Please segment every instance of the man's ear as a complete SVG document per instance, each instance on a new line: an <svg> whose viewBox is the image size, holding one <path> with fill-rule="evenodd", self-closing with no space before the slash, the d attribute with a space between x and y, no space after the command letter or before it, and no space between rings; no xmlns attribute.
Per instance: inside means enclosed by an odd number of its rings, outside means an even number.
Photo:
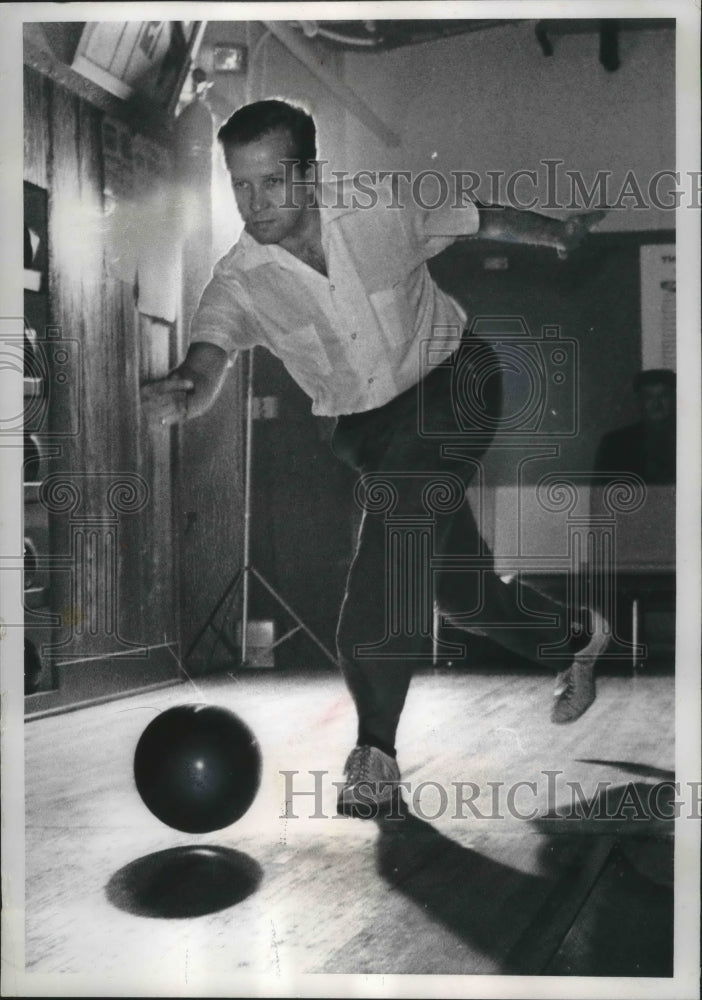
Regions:
<svg viewBox="0 0 702 1000"><path fill-rule="evenodd" d="M316 159L309 162L305 172L305 179L313 183L316 183L321 180L322 167L326 161Z"/></svg>
<svg viewBox="0 0 702 1000"><path fill-rule="evenodd" d="M305 181L309 183L308 191L309 203L313 204L315 200L315 189L317 184L321 182L321 172L324 161L314 160L309 162L303 174Z"/></svg>

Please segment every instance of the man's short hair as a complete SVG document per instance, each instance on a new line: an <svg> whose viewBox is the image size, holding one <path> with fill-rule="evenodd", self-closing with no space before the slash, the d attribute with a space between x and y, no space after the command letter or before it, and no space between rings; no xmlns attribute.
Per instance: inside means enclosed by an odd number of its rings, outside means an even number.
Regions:
<svg viewBox="0 0 702 1000"><path fill-rule="evenodd" d="M639 372L634 376L633 383L634 392L638 392L646 386L663 384L673 391L675 391L676 385L676 373L669 369L657 368Z"/></svg>
<svg viewBox="0 0 702 1000"><path fill-rule="evenodd" d="M283 100L271 99L256 102L243 106L236 111L219 130L217 138L225 146L232 144L246 144L257 140L276 129L286 129L290 135L293 148L291 158L300 162L301 170L306 171L317 158L315 119L303 108Z"/></svg>

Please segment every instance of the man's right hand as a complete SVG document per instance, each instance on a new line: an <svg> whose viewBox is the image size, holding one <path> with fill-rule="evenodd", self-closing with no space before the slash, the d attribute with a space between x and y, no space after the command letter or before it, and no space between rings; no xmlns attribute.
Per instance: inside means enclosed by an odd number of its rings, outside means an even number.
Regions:
<svg viewBox="0 0 702 1000"><path fill-rule="evenodd" d="M151 425L170 425L179 421L199 416L210 408L220 391L234 356L229 356L221 347L205 342L197 342L190 345L185 360L164 379L144 384L141 389L141 398L144 415Z"/></svg>
<svg viewBox="0 0 702 1000"><path fill-rule="evenodd" d="M174 373L163 379L145 384L141 387L140 394L142 409L145 418L150 425L171 425L185 419L187 408L187 397L194 389L194 381L181 377L178 373Z"/></svg>

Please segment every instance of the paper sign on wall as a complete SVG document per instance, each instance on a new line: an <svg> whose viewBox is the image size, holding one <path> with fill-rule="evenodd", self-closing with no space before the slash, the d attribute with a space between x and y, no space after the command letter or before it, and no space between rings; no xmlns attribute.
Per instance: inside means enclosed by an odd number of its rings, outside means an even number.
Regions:
<svg viewBox="0 0 702 1000"><path fill-rule="evenodd" d="M676 370L676 247L672 244L653 244L640 246L641 303L641 347L642 369L661 368Z"/></svg>

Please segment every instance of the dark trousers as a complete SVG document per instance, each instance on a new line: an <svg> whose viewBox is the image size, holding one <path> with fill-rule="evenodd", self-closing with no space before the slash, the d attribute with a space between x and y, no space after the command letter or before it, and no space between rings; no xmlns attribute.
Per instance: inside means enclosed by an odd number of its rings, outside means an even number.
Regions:
<svg viewBox="0 0 702 1000"><path fill-rule="evenodd" d="M565 666L578 646L569 626L570 617L562 605L515 580L504 582L495 574L492 558L464 494L490 441L470 423L470 407L458 407L457 389L464 393L471 377L470 340L464 340L466 355L459 369L450 365L437 367L419 384L376 410L339 417L331 445L338 458L361 473L355 495L363 511L356 550L350 569L337 632L338 656L359 715L358 743L370 743L393 753L397 727L414 669L431 659L431 609L434 602L452 625L490 638L519 656L541 663L544 647L550 647L546 662L555 670ZM481 412L499 414L499 397L494 391L492 400L480 395Z"/></svg>

